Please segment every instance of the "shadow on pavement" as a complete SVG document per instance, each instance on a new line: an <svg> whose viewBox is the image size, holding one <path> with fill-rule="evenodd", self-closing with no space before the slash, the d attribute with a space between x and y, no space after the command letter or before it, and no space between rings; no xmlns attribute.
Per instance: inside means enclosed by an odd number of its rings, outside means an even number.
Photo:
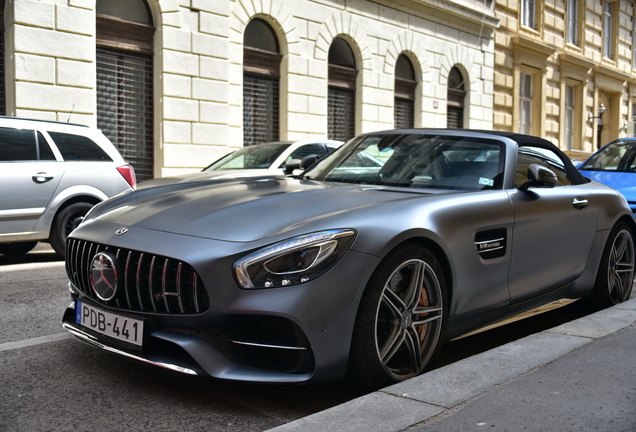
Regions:
<svg viewBox="0 0 636 432"><path fill-rule="evenodd" d="M0 255L0 266L29 263L39 263L63 261L63 258L58 256L53 250L48 243L38 243L36 247L30 252L24 255L14 256Z"/></svg>

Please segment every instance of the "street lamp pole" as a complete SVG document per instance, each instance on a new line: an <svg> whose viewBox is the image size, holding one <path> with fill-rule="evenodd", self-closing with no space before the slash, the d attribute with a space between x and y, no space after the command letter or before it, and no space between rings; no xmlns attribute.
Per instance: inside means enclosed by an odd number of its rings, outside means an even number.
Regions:
<svg viewBox="0 0 636 432"><path fill-rule="evenodd" d="M603 115L606 111L605 105L601 104L600 105L597 111L598 115L596 116L592 116L589 112L588 115L588 121L592 120L593 119L597 119L597 149L601 149L601 135L603 128L603 124L602 119Z"/></svg>

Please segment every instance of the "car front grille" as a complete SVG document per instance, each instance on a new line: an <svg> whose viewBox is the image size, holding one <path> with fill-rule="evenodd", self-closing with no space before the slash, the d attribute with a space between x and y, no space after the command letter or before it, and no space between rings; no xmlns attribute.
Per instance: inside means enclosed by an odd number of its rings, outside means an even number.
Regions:
<svg viewBox="0 0 636 432"><path fill-rule="evenodd" d="M76 239L68 239L66 251L66 269L69 279L80 291L100 304L123 310L167 314L196 314L205 312L209 307L209 298L203 283L191 265L175 259L143 252L99 244ZM118 277L117 292L113 300L105 301L98 298L91 285L91 265L93 258L97 253L108 251L115 259Z"/></svg>

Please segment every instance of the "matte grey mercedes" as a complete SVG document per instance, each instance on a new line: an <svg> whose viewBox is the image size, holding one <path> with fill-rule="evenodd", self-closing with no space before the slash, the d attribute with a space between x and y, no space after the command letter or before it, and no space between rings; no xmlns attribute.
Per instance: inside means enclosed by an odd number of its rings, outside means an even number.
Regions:
<svg viewBox="0 0 636 432"><path fill-rule="evenodd" d="M414 129L371 133L358 136L300 175L201 181L168 185L132 192L95 206L68 239L66 263L72 302L64 313L63 326L81 339L111 352L181 372L232 380L278 383L296 383L335 380L347 375L366 388L376 388L404 380L425 371L443 343L520 313L562 298L583 298L603 308L628 299L634 274L634 218L624 198L614 190L583 177L559 149L543 139L513 133L459 130ZM380 162L361 167L361 154Z"/></svg>

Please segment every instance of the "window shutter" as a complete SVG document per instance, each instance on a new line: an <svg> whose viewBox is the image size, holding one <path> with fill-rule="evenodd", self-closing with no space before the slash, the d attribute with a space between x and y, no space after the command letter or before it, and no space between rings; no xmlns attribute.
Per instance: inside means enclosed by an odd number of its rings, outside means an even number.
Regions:
<svg viewBox="0 0 636 432"><path fill-rule="evenodd" d="M243 94L244 136L244 146L248 146L260 143L267 142L278 141L279 137L279 79L258 74L244 73Z"/></svg>
<svg viewBox="0 0 636 432"><path fill-rule="evenodd" d="M115 145L125 159L135 167L137 179L141 181L153 178L154 143L153 136L153 86L152 81L153 69L152 56L138 52L120 50L99 46L97 52L97 126Z"/></svg>

